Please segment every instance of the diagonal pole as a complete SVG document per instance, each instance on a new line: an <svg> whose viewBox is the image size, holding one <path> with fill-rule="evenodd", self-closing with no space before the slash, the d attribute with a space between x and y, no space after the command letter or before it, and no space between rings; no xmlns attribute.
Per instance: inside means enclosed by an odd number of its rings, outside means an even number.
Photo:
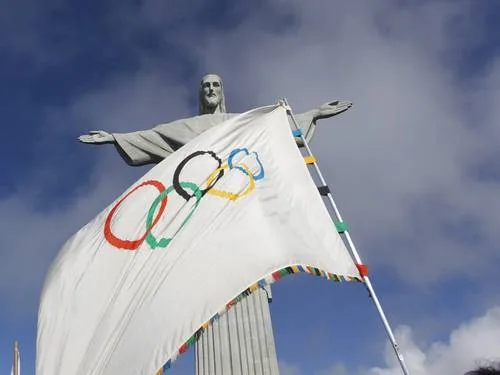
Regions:
<svg viewBox="0 0 500 375"><path fill-rule="evenodd" d="M346 227L344 226L341 230L345 237L351 255L362 277L369 294L375 305L396 355L402 370L405 375L410 375L399 346L396 341L395 337L369 278L366 271L366 266L364 266L354 244ZM326 190L320 195L326 195L333 209L338 222L343 225L342 217L335 202L318 165L314 160L313 165L317 175L322 185ZM313 157L311 150L304 136L301 131L289 105L285 97L282 102L287 112L291 118L296 131L295 135L300 137L307 152L309 157Z"/></svg>

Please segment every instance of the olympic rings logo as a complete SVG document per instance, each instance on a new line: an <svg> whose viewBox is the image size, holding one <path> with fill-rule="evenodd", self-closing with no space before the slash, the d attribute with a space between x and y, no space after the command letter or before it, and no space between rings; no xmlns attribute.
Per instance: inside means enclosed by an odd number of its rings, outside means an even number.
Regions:
<svg viewBox="0 0 500 375"><path fill-rule="evenodd" d="M265 172L261 160L256 152L249 152L247 148L236 148L231 151L225 164L213 151L197 151L184 158L175 169L172 179L172 185L167 188L159 180L147 180L135 187L122 197L113 207L107 215L104 226L104 238L115 248L127 250L136 250L145 242L153 249L167 247L174 237L188 222L195 212L204 196L209 195L235 201L248 195L254 190L256 182L264 178ZM140 237L134 240L123 239L114 234L111 228L112 220L120 206L132 195L142 188L147 186L157 188L158 196L154 199L147 213L145 230ZM179 227L171 237L158 238L151 232L164 215L168 204L169 196L173 191L187 202L191 199L196 200ZM216 162L217 166L213 171L209 171L206 184L203 188L192 182L186 181L180 181L180 176L183 169L195 159L204 155L212 158ZM240 192L233 192L215 188L228 170L238 170L248 177L248 185ZM252 156L257 163L258 173L254 174L247 164L237 161L238 157L247 157Z"/></svg>

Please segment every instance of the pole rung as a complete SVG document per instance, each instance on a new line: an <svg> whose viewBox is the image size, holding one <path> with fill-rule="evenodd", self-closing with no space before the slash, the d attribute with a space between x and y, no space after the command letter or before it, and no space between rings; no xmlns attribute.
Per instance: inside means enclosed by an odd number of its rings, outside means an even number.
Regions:
<svg viewBox="0 0 500 375"><path fill-rule="evenodd" d="M368 266L363 264L356 264L356 268L357 268L361 276L364 277L368 276Z"/></svg>
<svg viewBox="0 0 500 375"><path fill-rule="evenodd" d="M321 194L319 195L326 196L330 193L330 190L328 186L326 185L322 186L319 186L318 189L319 192Z"/></svg>
<svg viewBox="0 0 500 375"><path fill-rule="evenodd" d="M312 164L316 162L316 158L312 155L308 156L304 156L304 160L306 164Z"/></svg>
<svg viewBox="0 0 500 375"><path fill-rule="evenodd" d="M348 230L347 224L344 222L336 222L335 225L338 233L342 234Z"/></svg>
<svg viewBox="0 0 500 375"><path fill-rule="evenodd" d="M292 133L294 137L300 137L302 134L302 130L300 129L295 129L297 130L292 130Z"/></svg>

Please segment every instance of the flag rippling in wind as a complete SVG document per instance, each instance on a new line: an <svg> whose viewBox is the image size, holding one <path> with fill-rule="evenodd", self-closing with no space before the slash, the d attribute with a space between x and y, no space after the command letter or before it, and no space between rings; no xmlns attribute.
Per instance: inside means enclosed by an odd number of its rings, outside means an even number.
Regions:
<svg viewBox="0 0 500 375"><path fill-rule="evenodd" d="M179 348L201 327L237 296L259 281L287 267L309 266L332 275L359 277L358 272L332 222L292 136L285 109L279 105L255 109L237 116L205 132L154 167L94 219L67 241L49 271L43 288L38 319L37 375L97 375L132 374L151 375L179 352Z"/></svg>

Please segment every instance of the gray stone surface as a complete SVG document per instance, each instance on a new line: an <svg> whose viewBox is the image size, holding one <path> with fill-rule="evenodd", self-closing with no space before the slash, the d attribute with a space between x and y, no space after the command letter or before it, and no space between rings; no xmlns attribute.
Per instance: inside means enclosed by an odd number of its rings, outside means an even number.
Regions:
<svg viewBox="0 0 500 375"><path fill-rule="evenodd" d="M278 375L278 364L273 335L268 296L268 292L263 289L259 289L244 299L230 310L225 315L206 330L195 347L196 365L196 375L229 375L233 374L250 375Z"/></svg>

